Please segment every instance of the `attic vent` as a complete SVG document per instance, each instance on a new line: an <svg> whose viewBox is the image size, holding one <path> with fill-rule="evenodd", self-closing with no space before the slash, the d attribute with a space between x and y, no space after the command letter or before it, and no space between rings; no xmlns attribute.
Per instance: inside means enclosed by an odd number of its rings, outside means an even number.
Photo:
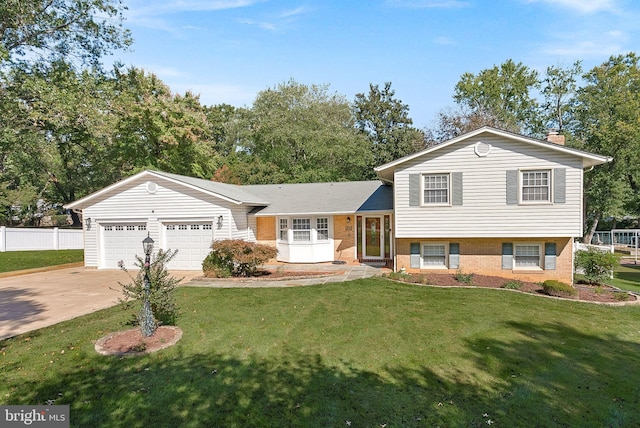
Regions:
<svg viewBox="0 0 640 428"><path fill-rule="evenodd" d="M155 182L149 181L146 184L146 189L149 194L154 194L156 193L158 189L158 185Z"/></svg>
<svg viewBox="0 0 640 428"><path fill-rule="evenodd" d="M485 157L489 155L492 149L492 147L490 144L482 142L477 142L474 146L474 151L477 156L481 157Z"/></svg>

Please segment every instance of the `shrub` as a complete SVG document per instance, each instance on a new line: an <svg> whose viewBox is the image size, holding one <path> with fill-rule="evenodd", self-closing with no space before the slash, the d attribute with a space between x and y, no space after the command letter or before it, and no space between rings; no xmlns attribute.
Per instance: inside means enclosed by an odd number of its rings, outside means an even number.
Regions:
<svg viewBox="0 0 640 428"><path fill-rule="evenodd" d="M213 242L211 253L207 256L203 262L203 271L206 277L250 276L256 273L258 267L277 255L277 249L269 245L253 243L242 240L222 240Z"/></svg>
<svg viewBox="0 0 640 428"><path fill-rule="evenodd" d="M502 286L502 288L509 289L514 289L516 290L521 288L523 284L520 281L516 280L512 280L505 282Z"/></svg>
<svg viewBox="0 0 640 428"><path fill-rule="evenodd" d="M546 280L542 285L544 293L551 296L564 297L569 296L573 296L577 295L577 290L570 285L556 280Z"/></svg>
<svg viewBox="0 0 640 428"><path fill-rule="evenodd" d="M581 269L584 273L585 279L592 284L603 284L609 277L618 262L618 258L612 253L599 250L590 247L589 250L580 250L576 252L575 261L575 265L577 269Z"/></svg>
<svg viewBox="0 0 640 428"><path fill-rule="evenodd" d="M466 284L471 285L473 281L473 273L470 273L466 274L461 271L463 270L458 270L454 276L455 279L459 282Z"/></svg>
<svg viewBox="0 0 640 428"><path fill-rule="evenodd" d="M174 290L183 278L176 278L169 274L166 265L177 255L177 250L172 251L170 250L165 251L160 249L152 259L149 268L149 282L150 290L149 299L152 313L154 317L160 324L171 325L175 324L178 313L178 308L174 294ZM140 269L134 278L125 267L121 267L124 271L128 273L132 282L127 284L118 283L122 288L124 297L121 301L126 309L137 303L142 307L145 295L144 282L145 275L144 268L144 261L141 257L137 256L134 265ZM139 313L137 316L138 325L141 321Z"/></svg>

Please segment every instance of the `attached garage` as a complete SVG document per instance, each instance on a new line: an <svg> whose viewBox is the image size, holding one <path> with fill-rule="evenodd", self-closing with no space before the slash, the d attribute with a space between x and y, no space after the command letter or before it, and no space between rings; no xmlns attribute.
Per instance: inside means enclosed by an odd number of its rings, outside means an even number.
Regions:
<svg viewBox="0 0 640 428"><path fill-rule="evenodd" d="M142 240L149 235L154 241L155 250L178 250L177 254L168 267L173 270L202 270L202 262L209 253L213 239L235 239L256 240L248 222L248 214L257 207L264 207L269 203L239 186L154 171L144 171L65 206L82 213L84 222L85 266L101 269L118 269L120 264L130 269L135 267L136 255L143 257Z"/></svg>

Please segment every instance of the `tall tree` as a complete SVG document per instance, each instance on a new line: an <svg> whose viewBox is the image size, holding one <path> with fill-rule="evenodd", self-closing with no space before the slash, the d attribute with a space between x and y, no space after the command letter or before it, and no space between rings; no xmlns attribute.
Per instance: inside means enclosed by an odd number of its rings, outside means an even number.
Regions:
<svg viewBox="0 0 640 428"><path fill-rule="evenodd" d="M366 138L356 132L349 104L343 96L328 93L328 86L305 85L292 80L259 93L251 109L242 116L237 128L238 132L232 137L237 139L236 151L258 158L263 166L273 165L290 182L339 181L363 179L369 175L370 155ZM261 168L260 175L266 170Z"/></svg>
<svg viewBox="0 0 640 428"><path fill-rule="evenodd" d="M577 88L577 80L582 73L581 61L577 61L569 68L562 68L558 66L553 66L547 67L545 76L542 82L542 94L544 97L544 105L545 119L548 127L563 130L565 126L572 118L571 113L572 99L576 92Z"/></svg>
<svg viewBox="0 0 640 428"><path fill-rule="evenodd" d="M425 131L425 138L426 144L430 146L443 142L479 128L483 126L490 126L517 133L519 129L516 125L503 122L489 111L485 110L471 110L467 108L459 108L457 109L444 109L439 111L434 126L428 127Z"/></svg>
<svg viewBox="0 0 640 428"><path fill-rule="evenodd" d="M219 165L218 158L211 135L212 131L198 97L189 92L182 95L173 94L169 88L153 74L137 68L123 70L115 68L115 95L112 110L117 118L113 140L112 161L120 170L129 171L146 168L159 169L167 172L211 178Z"/></svg>
<svg viewBox="0 0 640 428"><path fill-rule="evenodd" d="M586 193L587 197L587 219L593 220L589 230L594 230L601 216L614 214L622 203L628 214L639 214L638 209L640 198L640 75L639 58L634 52L623 55L613 56L603 64L592 69L583 76L587 84L577 92L576 121L573 131L584 149L613 157L613 162L603 167L591 178L587 175Z"/></svg>
<svg viewBox="0 0 640 428"><path fill-rule="evenodd" d="M0 21L0 63L4 60L19 62L45 59L49 62L63 59L68 62L76 59L85 64L90 64L95 67L99 66L100 57L117 49L125 48L131 44L130 32L122 27L124 5L121 0L3 0L1 9L2 17Z"/></svg>
<svg viewBox="0 0 640 428"><path fill-rule="evenodd" d="M373 166L381 165L424 148L424 136L423 132L411 126L413 122L409 115L409 106L401 101L395 98L395 91L391 89L391 82L386 82L382 90L378 85L369 84L369 94L360 93L356 94L353 109L357 128L370 140L373 157Z"/></svg>
<svg viewBox="0 0 640 428"><path fill-rule="evenodd" d="M510 59L500 65L480 71L477 75L467 72L462 75L454 90L454 99L459 105L472 111L478 111L483 116L494 117L499 120L503 128L519 127L520 132L530 135L540 134L543 130L543 125L537 100L532 96L532 91L538 89L540 85L537 72L522 64Z"/></svg>

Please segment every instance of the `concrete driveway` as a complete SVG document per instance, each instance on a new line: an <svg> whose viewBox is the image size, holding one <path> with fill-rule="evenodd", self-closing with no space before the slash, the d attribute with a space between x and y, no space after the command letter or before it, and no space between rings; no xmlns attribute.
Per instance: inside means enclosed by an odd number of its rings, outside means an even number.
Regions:
<svg viewBox="0 0 640 428"><path fill-rule="evenodd" d="M0 340L37 329L113 306L118 303L118 298L122 296L118 282L128 283L130 279L125 272L118 270L93 270L82 267L76 267L0 278ZM177 277L185 277L184 283L196 277L203 274L199 271L170 272Z"/></svg>

